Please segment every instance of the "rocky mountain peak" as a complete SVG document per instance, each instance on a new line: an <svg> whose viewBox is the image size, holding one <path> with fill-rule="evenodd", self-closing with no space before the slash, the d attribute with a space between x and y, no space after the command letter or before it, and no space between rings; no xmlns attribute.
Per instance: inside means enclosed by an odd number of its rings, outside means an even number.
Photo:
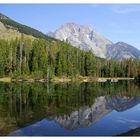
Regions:
<svg viewBox="0 0 140 140"><path fill-rule="evenodd" d="M73 23L66 23L59 28L67 28L72 30L72 29L76 31L77 32L81 32L82 31L87 32L85 31L90 32L95 30L95 28L89 26L85 26L77 24L72 22Z"/></svg>
<svg viewBox="0 0 140 140"><path fill-rule="evenodd" d="M79 25L75 23L67 23L63 25L53 33L48 33L48 36L58 39L62 41L66 41L70 43L75 47L79 47L79 45L81 49L86 51L90 50L98 57L109 59L115 59L119 60L132 58L137 59L139 59L140 57L140 51L134 47L133 46L121 41L116 43L112 43L109 39L105 38L103 35L96 31L96 30L94 27L88 26Z"/></svg>
<svg viewBox="0 0 140 140"><path fill-rule="evenodd" d="M63 25L53 33L50 33L47 35L63 41L67 41L66 40L74 46L77 47L81 46L80 47L81 49L86 51L91 50L95 55L100 57L102 58L106 58L106 45L108 44L112 44L112 42L107 39L95 30L96 29L90 26L87 26L79 25L75 23L67 23Z"/></svg>

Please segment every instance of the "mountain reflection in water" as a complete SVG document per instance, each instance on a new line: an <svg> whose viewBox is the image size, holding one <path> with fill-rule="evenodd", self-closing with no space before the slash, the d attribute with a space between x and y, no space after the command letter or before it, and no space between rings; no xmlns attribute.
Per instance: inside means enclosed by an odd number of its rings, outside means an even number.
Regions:
<svg viewBox="0 0 140 140"><path fill-rule="evenodd" d="M82 107L77 111L72 112L69 116L60 116L55 118L55 119L60 125L66 129L71 130L71 129L75 129L84 127L85 128L90 126L94 124L99 120L114 110L119 111L124 111L140 103L140 97L133 97L129 98L125 97L111 97L101 96L96 98L94 103L91 107L87 107L87 106Z"/></svg>
<svg viewBox="0 0 140 140"><path fill-rule="evenodd" d="M14 136L19 135L31 136L36 135L36 136L65 135L85 135L96 136L117 135L125 132L129 130L140 126L140 111L139 107L140 99L139 95L140 91L140 87L130 82L122 82L118 83L83 83L51 84L41 84L37 83L31 84L27 83L17 84L1 84L0 89L0 111L2 112L0 115L0 135L10 135Z"/></svg>

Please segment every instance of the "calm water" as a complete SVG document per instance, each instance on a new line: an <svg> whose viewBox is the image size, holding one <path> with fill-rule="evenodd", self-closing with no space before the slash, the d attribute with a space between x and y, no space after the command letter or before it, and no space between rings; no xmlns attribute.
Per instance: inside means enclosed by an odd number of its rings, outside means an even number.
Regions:
<svg viewBox="0 0 140 140"><path fill-rule="evenodd" d="M120 82L118 83L84 83L50 84L42 84L38 83L30 84L26 83L16 84L0 84L0 135L19 136L84 136L111 136L118 135L122 133L126 132L132 129L140 127L140 86L137 85L131 82Z"/></svg>

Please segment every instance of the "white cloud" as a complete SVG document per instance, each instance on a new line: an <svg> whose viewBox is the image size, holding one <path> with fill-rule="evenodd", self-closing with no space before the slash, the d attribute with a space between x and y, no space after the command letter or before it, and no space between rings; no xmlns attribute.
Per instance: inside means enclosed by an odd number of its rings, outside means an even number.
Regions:
<svg viewBox="0 0 140 140"><path fill-rule="evenodd" d="M116 5L118 6L113 6L112 9L113 12L119 14L128 14L138 12L140 12L140 5Z"/></svg>
<svg viewBox="0 0 140 140"><path fill-rule="evenodd" d="M140 123L140 120L136 120L132 119L122 118L120 117L117 121L116 119L117 122L124 123Z"/></svg>
<svg viewBox="0 0 140 140"><path fill-rule="evenodd" d="M90 6L95 8L101 6L98 4L90 4Z"/></svg>

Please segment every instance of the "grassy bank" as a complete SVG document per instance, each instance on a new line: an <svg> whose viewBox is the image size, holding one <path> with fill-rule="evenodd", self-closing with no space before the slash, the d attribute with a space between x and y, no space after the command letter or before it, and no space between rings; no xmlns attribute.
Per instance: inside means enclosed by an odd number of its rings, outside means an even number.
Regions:
<svg viewBox="0 0 140 140"><path fill-rule="evenodd" d="M52 82L58 83L69 82L73 81L86 82L100 82L113 81L117 81L115 82L122 80L134 80L134 78L122 77L96 77L81 76L77 77L76 78L74 77L54 77L51 79L49 80ZM16 78L6 77L2 77L4 78L0 78L0 82L10 83L11 82L44 82L48 81L46 79L42 79L28 78L23 78L25 79L20 78L14 79Z"/></svg>
<svg viewBox="0 0 140 140"><path fill-rule="evenodd" d="M4 78L0 78L0 82L10 83L12 81L11 77L2 77Z"/></svg>

